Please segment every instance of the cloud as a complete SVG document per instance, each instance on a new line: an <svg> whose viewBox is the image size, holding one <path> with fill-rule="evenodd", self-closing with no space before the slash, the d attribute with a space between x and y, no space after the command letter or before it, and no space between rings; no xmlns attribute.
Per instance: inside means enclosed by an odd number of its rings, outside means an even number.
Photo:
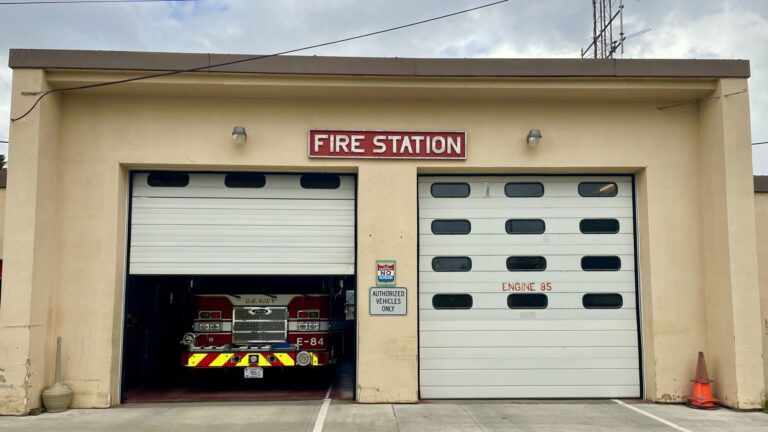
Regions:
<svg viewBox="0 0 768 432"><path fill-rule="evenodd" d="M322 0L247 1L243 0L202 0L197 2L184 3L24 6L2 6L0 13L0 64L7 64L7 49L12 48L44 48L264 54L336 39L415 21L482 4L483 0ZM416 57L578 57L581 48L588 44L591 31L591 3L587 0L514 0L506 4L400 31L301 53L307 55ZM764 46L768 38L768 0L679 0L674 2L643 0L639 2L627 2L625 21L627 35L650 26L654 31L628 41L625 57L714 58L750 58L754 77L750 81L753 133L755 140L768 140L768 122L762 121L768 114L768 53ZM8 137L9 91L0 81L0 139ZM756 170L768 174L768 145L754 153ZM10 83L12 73L5 67L0 67L0 76Z"/></svg>
<svg viewBox="0 0 768 432"><path fill-rule="evenodd" d="M768 141L768 124L765 120L768 116L768 50L765 45L768 40L768 7L742 8L731 2L725 2L716 7L710 5L706 7L706 13L699 16L693 16L685 9L674 10L662 18L642 44L629 44L628 54L636 57L653 58L715 58L750 59L752 75L749 81L749 92L753 141ZM753 158L754 172L768 175L768 145L753 147Z"/></svg>

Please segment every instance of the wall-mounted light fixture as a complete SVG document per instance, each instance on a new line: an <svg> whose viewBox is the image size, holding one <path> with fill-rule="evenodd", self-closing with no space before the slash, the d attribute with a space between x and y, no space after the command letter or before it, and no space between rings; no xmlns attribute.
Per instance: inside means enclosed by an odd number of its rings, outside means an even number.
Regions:
<svg viewBox="0 0 768 432"><path fill-rule="evenodd" d="M246 142L247 136L245 128L241 126L235 126L233 129L232 133L233 139L236 144L242 144Z"/></svg>
<svg viewBox="0 0 768 432"><path fill-rule="evenodd" d="M528 132L527 137L527 142L529 146L533 147L537 146L540 142L542 138L541 130L537 129L532 129Z"/></svg>

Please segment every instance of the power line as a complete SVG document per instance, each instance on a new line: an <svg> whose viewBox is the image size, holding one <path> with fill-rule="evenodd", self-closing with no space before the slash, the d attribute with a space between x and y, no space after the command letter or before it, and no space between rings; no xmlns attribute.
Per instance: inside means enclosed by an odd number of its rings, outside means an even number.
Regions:
<svg viewBox="0 0 768 432"><path fill-rule="evenodd" d="M723 96L711 96L706 98L700 99L695 99L684 102L674 104L670 105L657 107L657 109L661 111L677 107L695 103L699 103L708 102L708 101L718 99L722 97L728 97L745 93L749 92L747 89L743 89L743 90L722 95Z"/></svg>
<svg viewBox="0 0 768 432"><path fill-rule="evenodd" d="M6 140L0 140L0 143L6 143L6 144L10 142Z"/></svg>
<svg viewBox="0 0 768 432"><path fill-rule="evenodd" d="M0 6L5 5L41 5L64 4L83 4L114 3L145 3L168 2L195 2L199 0L64 0L60 1L44 0L36 1L31 1L0 2Z"/></svg>
<svg viewBox="0 0 768 432"><path fill-rule="evenodd" d="M48 90L44 92L22 92L22 95L33 96L39 96L29 109L23 114L15 118L11 118L11 122L15 122L24 118L31 113L44 97L50 94L59 92L88 89L144 80L175 75L183 73L200 71L202 70L265 59L287 54L328 46L390 32L444 19L497 5L508 2L510 0L501 0L471 8L419 21L359 35L317 44L266 55L256 56L238 60L201 66L193 68L176 70L130 78L94 84Z"/></svg>
<svg viewBox="0 0 768 432"><path fill-rule="evenodd" d="M3 78L1 74L0 75L0 80L10 91L11 89L11 87L9 83Z"/></svg>
<svg viewBox="0 0 768 432"><path fill-rule="evenodd" d="M753 146L757 145L761 145L768 144L768 141L763 141L765 142L760 142L752 143Z"/></svg>

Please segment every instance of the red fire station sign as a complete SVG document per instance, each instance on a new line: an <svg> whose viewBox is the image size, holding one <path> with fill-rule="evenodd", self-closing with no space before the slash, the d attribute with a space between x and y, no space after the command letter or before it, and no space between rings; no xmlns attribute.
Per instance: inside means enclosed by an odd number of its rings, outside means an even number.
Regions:
<svg viewBox="0 0 768 432"><path fill-rule="evenodd" d="M418 132L384 131L318 130L309 130L309 158L371 158L394 159L449 159L462 160L466 159L467 140L465 132Z"/></svg>

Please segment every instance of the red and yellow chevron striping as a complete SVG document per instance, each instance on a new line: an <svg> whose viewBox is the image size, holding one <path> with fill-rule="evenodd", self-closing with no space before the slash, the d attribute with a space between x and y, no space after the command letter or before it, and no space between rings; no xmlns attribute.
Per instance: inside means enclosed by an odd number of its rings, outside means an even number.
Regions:
<svg viewBox="0 0 768 432"><path fill-rule="evenodd" d="M215 353L191 353L183 354L182 359L182 365L186 367L199 368L253 367L255 366L264 367L286 367L299 366L296 362L297 352L261 352L257 353L239 352L229 352L223 353L217 352ZM324 366L328 364L328 358L327 353L319 353L309 352L311 359L309 366Z"/></svg>

